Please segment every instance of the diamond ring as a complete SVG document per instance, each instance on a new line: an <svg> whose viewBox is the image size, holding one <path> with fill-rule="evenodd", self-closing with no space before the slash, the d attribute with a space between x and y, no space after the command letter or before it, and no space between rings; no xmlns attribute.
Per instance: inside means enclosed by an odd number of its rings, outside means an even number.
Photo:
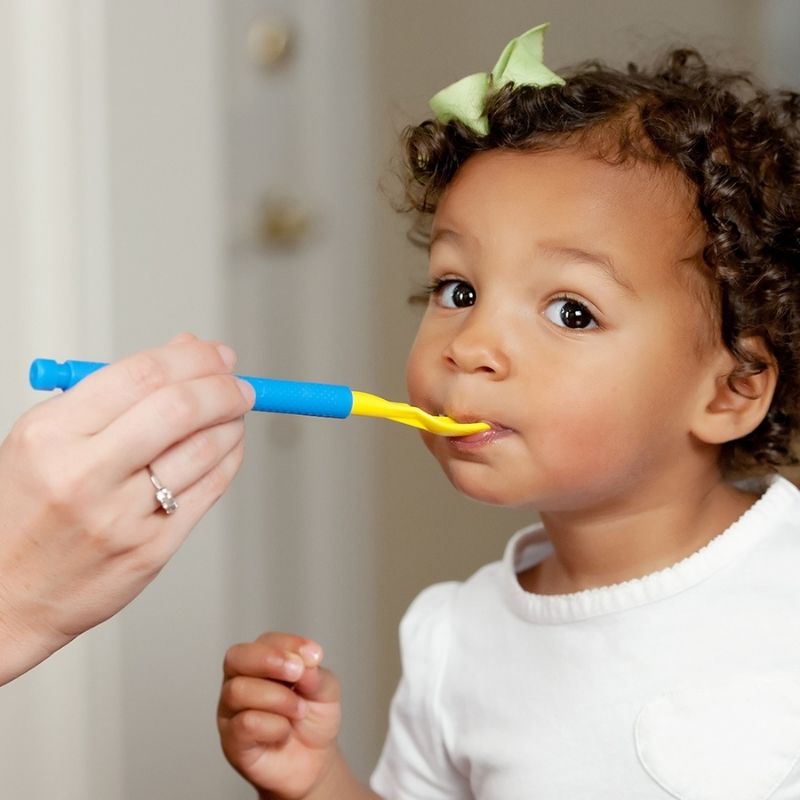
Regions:
<svg viewBox="0 0 800 800"><path fill-rule="evenodd" d="M178 508L178 502L173 496L170 490L163 486L152 470L148 466L148 472L150 480L156 490L155 495L156 500L167 515L174 513Z"/></svg>

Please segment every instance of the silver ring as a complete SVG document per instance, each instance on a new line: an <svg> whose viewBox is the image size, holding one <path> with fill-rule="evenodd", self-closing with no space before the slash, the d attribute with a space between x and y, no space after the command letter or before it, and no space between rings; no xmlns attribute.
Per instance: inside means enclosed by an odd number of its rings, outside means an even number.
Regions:
<svg viewBox="0 0 800 800"><path fill-rule="evenodd" d="M155 494L155 498L167 515L174 513L178 508L178 502L173 496L169 489L163 486L150 468L147 468L150 480L156 490Z"/></svg>

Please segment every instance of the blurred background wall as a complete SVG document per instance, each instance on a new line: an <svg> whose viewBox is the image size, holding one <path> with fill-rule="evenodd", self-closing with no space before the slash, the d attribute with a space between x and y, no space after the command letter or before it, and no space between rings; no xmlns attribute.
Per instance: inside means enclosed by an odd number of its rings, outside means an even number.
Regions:
<svg viewBox="0 0 800 800"><path fill-rule="evenodd" d="M392 178L396 137L405 125L427 115L426 100L442 86L468 73L490 68L506 40L535 24L550 20L545 59L553 69L593 56L621 65L673 43L695 44L713 56L796 88L800 74L800 4L795 0L551 1L395 0L0 0L0 301L5 335L0 350L6 381L0 407L3 428L39 397L25 387L26 364L34 357L113 359L187 329L234 344L242 372L343 383L398 399L404 397L403 364L420 312L405 302L420 282L425 258L406 239L407 221L391 210L399 188ZM455 495L411 430L373 420L339 422L253 414L248 421L247 458L235 485L150 588L124 612L0 692L0 791L3 797L37 800L249 798L253 792L224 764L213 719L224 650L269 629L288 629L318 638L343 681L345 716L342 744L358 772L367 777L382 744L388 703L398 676L396 625L417 591L434 581L462 577L501 553L506 537L530 515L475 506Z"/></svg>

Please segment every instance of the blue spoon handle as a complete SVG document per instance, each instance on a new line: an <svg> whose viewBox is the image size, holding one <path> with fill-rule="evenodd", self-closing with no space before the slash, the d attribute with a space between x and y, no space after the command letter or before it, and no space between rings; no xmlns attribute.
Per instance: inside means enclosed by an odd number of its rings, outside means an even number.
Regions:
<svg viewBox="0 0 800 800"><path fill-rule="evenodd" d="M343 385L294 381L239 375L239 378L251 384L255 390L256 400L252 410L337 418L347 418L352 411L353 401L352 389ZM36 390L69 389L85 377L105 366L105 362L93 362L70 360L63 362L57 362L51 359L38 358L32 362L29 375L30 384Z"/></svg>

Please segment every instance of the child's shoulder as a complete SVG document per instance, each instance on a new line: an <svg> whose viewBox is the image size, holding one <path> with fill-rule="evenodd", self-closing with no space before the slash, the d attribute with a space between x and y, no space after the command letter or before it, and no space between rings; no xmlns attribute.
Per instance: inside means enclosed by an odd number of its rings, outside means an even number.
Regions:
<svg viewBox="0 0 800 800"><path fill-rule="evenodd" d="M415 598L406 611L400 626L410 633L421 626L452 625L460 618L464 617L476 623L494 618L497 613L506 607L508 589L513 586L516 590L516 574L540 561L553 550L540 522L524 527L513 534L506 545L504 553L498 553L498 559L482 566L465 580L440 582L426 587Z"/></svg>
<svg viewBox="0 0 800 800"><path fill-rule="evenodd" d="M800 488L779 473L765 477L748 479L736 483L737 487L758 493L759 498L736 524L746 528L757 528L765 536L776 533L797 531L800 527ZM800 537L796 542L800 546Z"/></svg>
<svg viewBox="0 0 800 800"><path fill-rule="evenodd" d="M800 489L785 477L775 475L768 479L768 486L759 499L736 524L742 528L742 537L748 537L754 544L748 555L750 559L760 559L765 570L770 569L770 564L779 573L787 569L800 568Z"/></svg>

